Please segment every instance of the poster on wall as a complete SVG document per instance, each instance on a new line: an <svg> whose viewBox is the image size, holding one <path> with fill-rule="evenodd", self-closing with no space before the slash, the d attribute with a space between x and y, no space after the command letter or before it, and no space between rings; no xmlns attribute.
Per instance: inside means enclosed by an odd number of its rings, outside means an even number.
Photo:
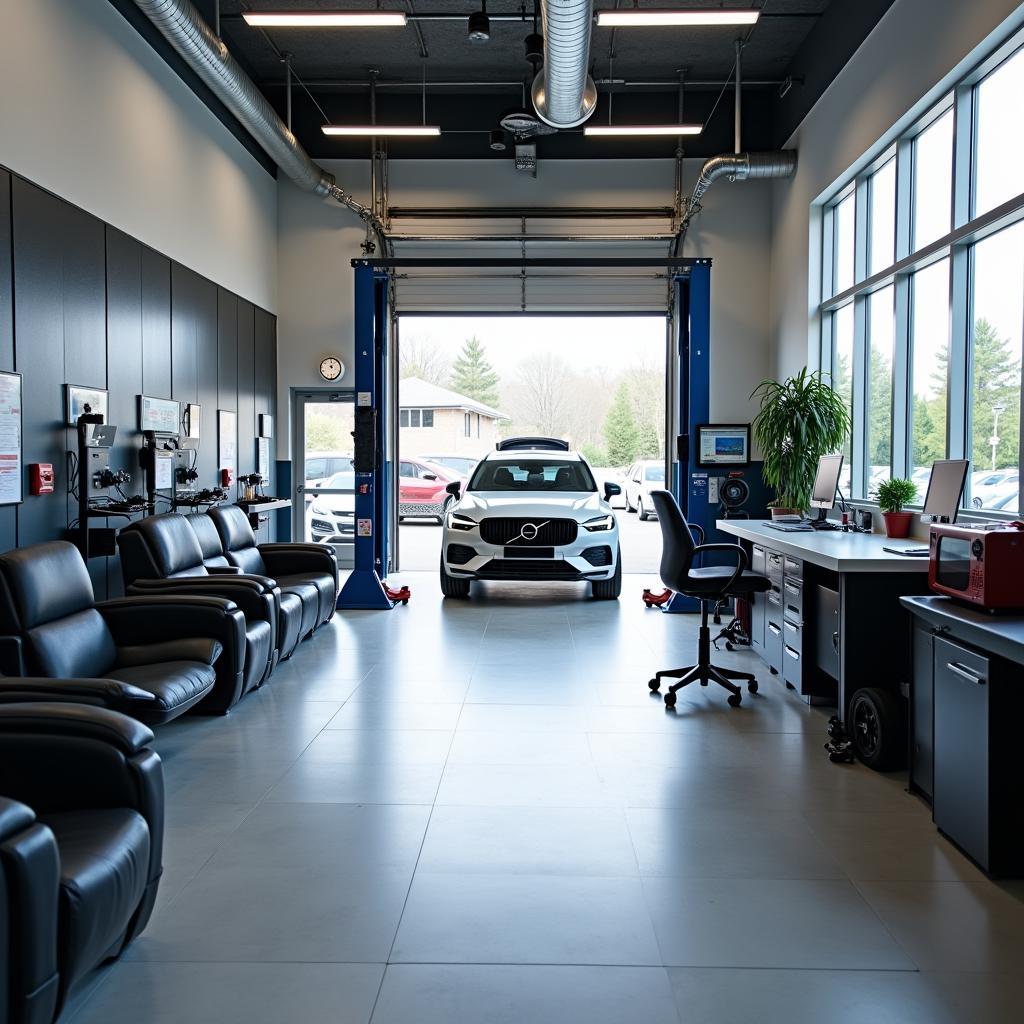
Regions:
<svg viewBox="0 0 1024 1024"><path fill-rule="evenodd" d="M86 405L90 412L102 415L105 423L107 422L108 398L108 392L102 389L70 384L65 384L65 400L66 420L67 426L75 426L80 416L86 412Z"/></svg>
<svg viewBox="0 0 1024 1024"><path fill-rule="evenodd" d="M270 464L270 458L269 439L265 437L259 437L257 440L257 473L266 480L269 476Z"/></svg>
<svg viewBox="0 0 1024 1024"><path fill-rule="evenodd" d="M22 469L22 379L20 374L13 372L0 372L0 505L17 504L23 502Z"/></svg>
<svg viewBox="0 0 1024 1024"><path fill-rule="evenodd" d="M236 412L218 409L218 470L230 469L233 473L236 471L237 447Z"/></svg>

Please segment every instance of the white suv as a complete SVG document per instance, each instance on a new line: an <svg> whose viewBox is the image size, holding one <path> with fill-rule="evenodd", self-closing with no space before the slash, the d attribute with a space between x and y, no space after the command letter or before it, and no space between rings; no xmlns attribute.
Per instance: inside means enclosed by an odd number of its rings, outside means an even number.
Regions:
<svg viewBox="0 0 1024 1024"><path fill-rule="evenodd" d="M622 591L618 524L608 500L621 489L609 481L600 495L588 463L564 442L545 438L517 438L503 441L476 466L463 494L457 481L447 489L458 498L445 517L440 569L441 587L445 597L468 598L472 580L589 581L595 599L617 599Z"/></svg>
<svg viewBox="0 0 1024 1024"><path fill-rule="evenodd" d="M627 471L625 483L625 507L627 512L638 512L642 522L657 517L651 496L651 491L665 489L665 465L663 461L647 460L633 464Z"/></svg>

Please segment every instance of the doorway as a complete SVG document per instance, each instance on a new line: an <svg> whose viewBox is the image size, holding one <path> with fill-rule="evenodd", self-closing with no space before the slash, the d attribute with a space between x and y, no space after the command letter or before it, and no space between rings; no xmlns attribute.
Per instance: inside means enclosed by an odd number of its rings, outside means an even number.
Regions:
<svg viewBox="0 0 1024 1024"><path fill-rule="evenodd" d="M565 438L589 460L600 489L607 480L620 484L623 494L613 500L620 526L624 572L656 575L661 553L660 529L651 514L650 489L664 486L666 439L667 332L665 315L423 315L410 313L398 316L398 412L400 548L402 570L436 571L440 554L445 486L452 480L466 481L477 461L493 449L497 441L510 436L539 435Z"/></svg>
<svg viewBox="0 0 1024 1024"><path fill-rule="evenodd" d="M341 567L352 567L354 558L355 516L355 481L353 465L354 392L347 390L314 390L295 393L294 400L296 500L293 506L293 535L304 542L329 544L335 548Z"/></svg>

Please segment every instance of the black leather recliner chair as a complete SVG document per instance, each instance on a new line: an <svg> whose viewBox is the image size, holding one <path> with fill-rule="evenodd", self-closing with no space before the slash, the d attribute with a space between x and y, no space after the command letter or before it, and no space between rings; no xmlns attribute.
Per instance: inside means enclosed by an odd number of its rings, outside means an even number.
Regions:
<svg viewBox="0 0 1024 1024"><path fill-rule="evenodd" d="M164 818L164 788L160 758L149 748L154 734L140 722L108 710L69 704L36 704L0 706L0 889L0 1019L27 1024L45 1024L56 1019L71 987L101 962L116 957L142 931L152 912L161 876Z"/></svg>
<svg viewBox="0 0 1024 1024"><path fill-rule="evenodd" d="M133 523L120 532L118 542L125 593L132 595L164 594L214 596L234 601L246 616L246 651L243 693L247 693L264 682L277 662L279 653L280 592L274 581L266 578L239 574L228 576L211 576L203 563L202 552L195 534L184 516L170 513L148 517ZM286 637L293 646L297 642L298 620L294 615L294 638Z"/></svg>
<svg viewBox="0 0 1024 1024"><path fill-rule="evenodd" d="M330 620L335 611L338 591L338 575L337 558L333 548L326 545L295 543L274 543L258 544L246 514L239 507L227 505L213 508L209 514L219 534L223 552L229 563L248 573L270 576L276 580L283 593L292 593L299 596L303 605L302 636Z"/></svg>
<svg viewBox="0 0 1024 1024"><path fill-rule="evenodd" d="M241 697L245 651L245 618L235 603L214 597L156 595L149 597L130 597L96 603L89 574L78 550L68 542L56 541L13 550L0 555L0 673L6 676L42 676L40 699L97 702L107 693L107 705L153 725L169 721L202 701L202 711L224 713ZM13 693L23 700L27 681L0 678L0 700ZM73 679L88 680L88 685L78 690Z"/></svg>

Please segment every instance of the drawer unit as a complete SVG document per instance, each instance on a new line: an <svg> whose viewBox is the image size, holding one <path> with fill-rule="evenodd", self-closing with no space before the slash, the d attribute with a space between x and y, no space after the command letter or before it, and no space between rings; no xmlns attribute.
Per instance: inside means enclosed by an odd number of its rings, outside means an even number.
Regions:
<svg viewBox="0 0 1024 1024"><path fill-rule="evenodd" d="M764 547L755 543L752 547L751 567L751 571L763 575L766 573L766 551Z"/></svg>
<svg viewBox="0 0 1024 1024"><path fill-rule="evenodd" d="M752 649L761 656L764 657L765 627L767 598L765 593L752 593L749 599L751 624L750 629L750 640ZM766 553L763 546L754 544L752 548L751 565L751 571L761 575L765 575L766 559Z"/></svg>
<svg viewBox="0 0 1024 1024"><path fill-rule="evenodd" d="M782 591L782 598L785 618L799 625L803 620L803 583L799 580L791 578L787 575L784 580Z"/></svg>
<svg viewBox="0 0 1024 1024"><path fill-rule="evenodd" d="M784 573L783 562L783 556L779 553L770 550L766 550L766 564L765 573L773 584L781 588Z"/></svg>
<svg viewBox="0 0 1024 1024"><path fill-rule="evenodd" d="M801 670L802 648L801 627L786 620L783 624L783 643L782 674L784 681L800 692L802 676Z"/></svg>
<svg viewBox="0 0 1024 1024"><path fill-rule="evenodd" d="M784 558L784 573L786 577L790 577L796 580L802 580L803 576L803 562L800 560L787 555Z"/></svg>
<svg viewBox="0 0 1024 1024"><path fill-rule="evenodd" d="M764 642L764 657L771 670L777 674L782 672L783 622L782 607L779 592L773 589L765 593L766 601Z"/></svg>

